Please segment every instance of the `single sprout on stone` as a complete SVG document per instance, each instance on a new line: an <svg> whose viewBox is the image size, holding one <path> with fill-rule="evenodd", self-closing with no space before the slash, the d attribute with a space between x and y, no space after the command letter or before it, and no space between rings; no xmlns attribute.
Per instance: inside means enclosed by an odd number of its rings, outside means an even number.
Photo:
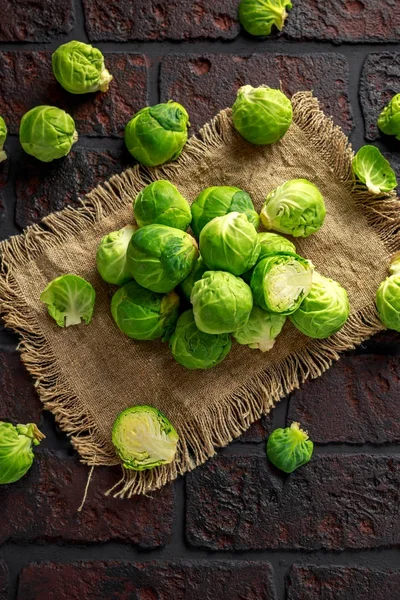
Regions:
<svg viewBox="0 0 400 600"><path fill-rule="evenodd" d="M179 287L186 299L190 302L190 299L194 284L201 279L205 272L209 270L209 269L205 264L201 256L199 256L196 261L194 266L188 277L183 281L181 283Z"/></svg>
<svg viewBox="0 0 400 600"><path fill-rule="evenodd" d="M380 130L384 133L388 135L396 136L396 138L400 140L400 94L396 94L391 100L388 104L383 110L380 115L377 123Z"/></svg>
<svg viewBox="0 0 400 600"><path fill-rule="evenodd" d="M275 343L275 339L280 333L286 320L285 316L268 312L254 305L247 324L243 327L235 331L232 335L239 344L246 345L253 349L258 349L263 352L271 350Z"/></svg>
<svg viewBox="0 0 400 600"><path fill-rule="evenodd" d="M113 77L105 67L104 57L101 51L88 44L77 41L70 41L60 46L59 46L52 56L52 66L54 75L57 80L64 89L73 94L82 94L99 91L106 92Z"/></svg>
<svg viewBox="0 0 400 600"><path fill-rule="evenodd" d="M67 327L80 324L82 320L88 325L92 318L96 294L92 285L81 277L73 274L66 274L55 279L49 283L40 296L40 300L47 305L49 315L55 320L58 326L63 327Z"/></svg>
<svg viewBox="0 0 400 600"><path fill-rule="evenodd" d="M180 364L188 369L208 369L217 365L222 362L231 350L232 342L229 334L211 334L200 331L196 326L192 310L186 310L179 318L175 330L170 339L170 346L173 357Z"/></svg>
<svg viewBox="0 0 400 600"><path fill-rule="evenodd" d="M0 485L13 483L19 480L28 472L32 465L34 459L33 446L37 446L45 437L39 430L35 424L19 425L14 426L10 423L0 422Z"/></svg>
<svg viewBox="0 0 400 600"><path fill-rule="evenodd" d="M313 266L309 261L295 254L270 255L259 262L254 269L250 283L255 303L263 309L279 314L288 315L296 311L305 297L309 294L312 285L313 275Z"/></svg>
<svg viewBox="0 0 400 600"><path fill-rule="evenodd" d="M96 260L97 268L103 280L108 283L121 286L128 282L132 277L127 266L127 249L132 236L137 228L132 225L128 225L121 229L110 233L103 237L98 247L96 255Z"/></svg>
<svg viewBox="0 0 400 600"><path fill-rule="evenodd" d="M400 332L400 255L398 254L394 256L394 257L389 268L390 276L385 279L380 285L377 291L376 300L376 304L379 316L386 328Z"/></svg>
<svg viewBox="0 0 400 600"><path fill-rule="evenodd" d="M232 212L245 213L249 222L253 224L257 230L260 220L259 216L255 210L252 200L248 193L239 188L227 186L213 186L205 189L197 196L191 207L193 219L191 225L194 235L198 238L204 226L216 217L220 217Z"/></svg>
<svg viewBox="0 0 400 600"><path fill-rule="evenodd" d="M5 151L4 150L4 146L7 136L7 127L3 117L0 116L0 162L1 162L7 159L7 155Z"/></svg>
<svg viewBox="0 0 400 600"><path fill-rule="evenodd" d="M19 133L20 142L24 150L29 154L44 162L49 162L53 160L67 155L70 151L73 144L77 142L78 138L73 118L64 111L56 107L50 106L37 106L24 114L21 121Z"/></svg>
<svg viewBox="0 0 400 600"><path fill-rule="evenodd" d="M289 0L241 0L239 7L238 14L240 23L247 32L254 36L269 36L274 25L280 32L283 29L285 21L288 15L287 11L292 8L292 2Z"/></svg>
<svg viewBox="0 0 400 600"><path fill-rule="evenodd" d="M262 232L257 234L260 245L260 253L257 260L257 263L266 257L275 254L282 254L288 253L292 254L296 253L296 247L291 241L280 235L272 232ZM245 281L249 283L254 269L253 268L243 274L242 276Z"/></svg>
<svg viewBox="0 0 400 600"><path fill-rule="evenodd" d="M341 329L349 317L350 311L350 307L347 292L339 283L331 279L325 277L314 271L312 284L310 292L303 300L296 312L290 315L290 319L297 329L307 336L316 339L324 339L334 334Z"/></svg>
<svg viewBox="0 0 400 600"><path fill-rule="evenodd" d="M188 138L189 116L184 107L176 102L171 101L161 104L150 107L145 107L135 114L125 127L125 142L128 150L138 162L148 167L160 165L178 158Z"/></svg>
<svg viewBox="0 0 400 600"><path fill-rule="evenodd" d="M241 136L251 143L257 145L266 145L274 143L281 139L285 134L289 128L292 122L293 114L291 101L279 90L263 86L255 88L249 85L245 85L238 90L237 97L232 108L232 116L234 126Z"/></svg>
<svg viewBox="0 0 400 600"><path fill-rule="evenodd" d="M203 260L208 267L213 270L225 270L235 275L239 276L255 265L260 251L260 247L257 233L254 227L248 220L246 215L242 213L232 212L224 216L215 218L206 225L202 230L200 236L200 250Z"/></svg>
<svg viewBox="0 0 400 600"><path fill-rule="evenodd" d="M114 293L111 304L111 311L114 321L122 332L130 338L138 340L152 340L160 338L164 341L168 340L172 333L178 318L178 312L180 301L178 296L174 290L165 295L153 292L140 286L136 281L130 281Z"/></svg>
<svg viewBox="0 0 400 600"><path fill-rule="evenodd" d="M365 184L372 193L378 194L381 192L388 192L396 188L397 184L396 176L389 163L375 146L369 145L365 145L356 154L352 162L352 166L354 174L361 182Z"/></svg>
<svg viewBox="0 0 400 600"><path fill-rule="evenodd" d="M128 408L119 414L114 424L112 432L112 441L118 456L126 469L141 471L170 463L175 459L179 439L178 434L168 419L156 408L144 405Z"/></svg>
<svg viewBox="0 0 400 600"><path fill-rule="evenodd" d="M313 442L309 440L307 432L301 429L299 423L293 422L290 427L277 429L272 432L267 441L267 456L271 463L279 469L287 473L291 473L303 465L309 462L313 453Z"/></svg>
<svg viewBox="0 0 400 600"><path fill-rule="evenodd" d="M128 269L132 276L141 286L158 293L168 293L186 278L192 270L199 254L196 240L188 234L178 229L162 225L155 224L142 227L137 230L132 237L128 247L127 256Z"/></svg>
<svg viewBox="0 0 400 600"><path fill-rule="evenodd" d="M320 229L325 221L326 211L323 197L318 188L312 183L305 179L295 179L286 182L272 191L267 196L261 212L261 220L265 228L269 230L274 230L297 237L307 237Z"/></svg>
<svg viewBox="0 0 400 600"><path fill-rule="evenodd" d="M158 180L143 188L137 196L133 206L134 216L139 227L154 224L161 224L185 231L190 224L192 217L189 204L174 185L165 180Z"/></svg>
<svg viewBox="0 0 400 600"><path fill-rule="evenodd" d="M191 300L196 326L205 333L216 334L231 333L243 327L247 324L253 305L253 298L250 287L241 279L227 272L221 271L207 271L200 280L194 284L191 296Z"/></svg>

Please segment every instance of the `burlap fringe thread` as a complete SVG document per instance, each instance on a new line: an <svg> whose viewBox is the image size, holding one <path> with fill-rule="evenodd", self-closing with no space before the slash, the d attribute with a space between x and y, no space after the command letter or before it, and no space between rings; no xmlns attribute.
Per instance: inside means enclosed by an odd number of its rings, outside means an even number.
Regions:
<svg viewBox="0 0 400 600"><path fill-rule="evenodd" d="M219 148L232 132L230 108L221 112L194 137L189 141L182 156L173 164L150 170L137 166L111 178L88 194L79 209L67 208L61 212L49 215L40 224L29 227L24 233L0 244L1 265L0 280L1 313L6 325L21 335L20 349L23 361L34 378L39 395L46 408L52 411L61 428L70 435L74 446L81 456L83 462L91 466L119 464L116 457L104 443L93 421L82 409L64 377L55 357L49 350L34 316L27 313L13 274L14 269L34 259L46 249L60 244L120 209L122 204L131 202L143 186L157 179L168 179L176 174L182 166L193 166L212 148ZM352 315L341 331L327 340L314 340L307 348L288 357L277 366L265 370L210 410L201 414L181 428L177 458L173 464L144 472L123 471L121 479L107 494L113 493L114 497L123 498L156 490L179 475L192 470L214 455L216 447L225 446L242 433L256 420L270 411L277 401L309 378L317 378L339 357L341 352L351 349L383 328L374 305L372 305ZM400 230L399 203L395 194L372 195L360 184L354 181L351 165L353 152L345 135L332 121L321 112L318 102L309 92L300 92L292 97L295 124L304 131L330 169L349 189L366 212L369 222L380 235L390 255L400 250Z"/></svg>

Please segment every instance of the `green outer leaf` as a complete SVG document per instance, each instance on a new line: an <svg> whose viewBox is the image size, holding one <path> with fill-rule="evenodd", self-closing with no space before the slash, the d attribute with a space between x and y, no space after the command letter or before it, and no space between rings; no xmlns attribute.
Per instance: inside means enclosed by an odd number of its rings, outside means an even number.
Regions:
<svg viewBox="0 0 400 600"><path fill-rule="evenodd" d="M72 94L82 94L99 91L105 92L108 88L109 84L113 78L105 68L103 53L89 44L72 40L58 47L52 56L52 62L53 74L62 87Z"/></svg>
<svg viewBox="0 0 400 600"><path fill-rule="evenodd" d="M127 265L127 249L132 236L137 228L132 225L128 225L117 231L112 232L103 237L98 247L96 255L96 263L98 271L104 281L111 284L118 285L123 285L128 282L132 278Z"/></svg>
<svg viewBox="0 0 400 600"><path fill-rule="evenodd" d="M280 32L283 29L286 18L288 16L287 11L293 7L291 0L241 0L239 5L238 14L240 23L249 34L256 36L269 36L274 25Z"/></svg>
<svg viewBox="0 0 400 600"><path fill-rule="evenodd" d="M5 142L7 137L7 127L3 117L0 116L0 162L6 160L7 156L3 148Z"/></svg>
<svg viewBox="0 0 400 600"><path fill-rule="evenodd" d="M246 345L253 349L258 349L263 352L271 350L275 343L275 339L281 331L286 320L285 316L268 312L254 305L247 324L231 334L239 344Z"/></svg>
<svg viewBox="0 0 400 600"><path fill-rule="evenodd" d="M158 180L148 185L141 190L136 198L133 205L134 215L139 227L154 224L161 224L185 231L190 224L192 217L189 204L185 198L181 195L176 187L168 181L164 180Z"/></svg>
<svg viewBox="0 0 400 600"><path fill-rule="evenodd" d="M180 364L188 369L208 369L217 365L223 361L231 349L232 343L229 334L224 334L214 335L202 332L196 326L192 310L186 310L179 318L175 330L170 339L170 346L173 357Z"/></svg>
<svg viewBox="0 0 400 600"><path fill-rule="evenodd" d="M49 162L55 159L63 157L69 153L73 144L77 141L78 137L72 117L62 110L56 107L42 105L44 106L37 106L23 115L20 126L19 135L21 144L24 150L29 154L44 162Z"/></svg>
<svg viewBox="0 0 400 600"><path fill-rule="evenodd" d="M365 184L372 193L388 192L396 188L397 182L395 174L389 163L375 146L369 145L364 145L356 154L352 162L353 171L360 181Z"/></svg>
<svg viewBox="0 0 400 600"><path fill-rule="evenodd" d="M96 294L92 285L81 277L73 274L67 274L59 277L50 282L40 295L40 300L46 304L50 315L56 322L61 327L80 324L82 319L88 325L92 318Z"/></svg>
<svg viewBox="0 0 400 600"><path fill-rule="evenodd" d="M279 469L287 473L291 473L301 466L309 462L313 453L313 442L309 440L306 432L301 430L298 423L292 423L291 426L283 429L279 428L273 431L269 437L267 443L267 455L269 460Z"/></svg>
<svg viewBox="0 0 400 600"><path fill-rule="evenodd" d="M0 485L13 483L19 480L28 472L32 465L34 459L34 455L32 449L33 445L39 445L40 441L45 437L38 429L35 424L21 425L14 426L12 424L0 421Z"/></svg>
<svg viewBox="0 0 400 600"><path fill-rule="evenodd" d="M393 274L381 283L377 291L376 300L376 304L380 319L387 328L400 332L400 274Z"/></svg>
<svg viewBox="0 0 400 600"><path fill-rule="evenodd" d="M394 135L398 139L400 139L400 94L396 94L391 100L388 104L383 110L380 115L377 122L379 129L384 133L388 135Z"/></svg>
<svg viewBox="0 0 400 600"><path fill-rule="evenodd" d="M196 261L194 266L191 272L187 278L180 283L179 287L180 289L188 301L190 301L190 299L194 284L199 280L200 280L206 271L209 270L203 261L201 256L199 256Z"/></svg>

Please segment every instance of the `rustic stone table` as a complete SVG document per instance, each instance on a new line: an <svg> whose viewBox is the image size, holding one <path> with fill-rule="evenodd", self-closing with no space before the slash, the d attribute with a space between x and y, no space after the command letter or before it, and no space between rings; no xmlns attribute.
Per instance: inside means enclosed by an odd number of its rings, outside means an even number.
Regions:
<svg viewBox="0 0 400 600"><path fill-rule="evenodd" d="M274 412L206 465L149 498L120 501L106 498L97 490L111 485L117 476L116 470L98 469L84 511L77 513L88 473L49 414L44 413L16 351L17 337L4 329L0 333L0 419L39 422L46 435L31 473L18 484L0 489L0 600L182 600L398 600L400 596L400 450L400 336L390 332L378 335L356 351L346 354L330 371L281 402ZM377 114L394 93L400 92L400 14L398 0L296 0L283 34L261 41L242 34L236 19L237 0L20 0L0 0L0 113L6 120L11 134L6 144L10 160L0 166L0 235L3 239L69 203L73 204L96 183L133 163L122 142L123 124L144 104L175 98L190 110L193 132L221 108L231 104L242 83L281 85L287 93L313 88L324 107L351 138L356 150L368 139L388 154L400 176L400 141L382 139L376 127ZM66 108L75 118L81 139L68 157L47 166L23 154L17 138L19 119L33 105L47 103ZM73 97L63 92L51 75L50 56L55 47L70 39L94 42L103 50L115 82L106 96ZM270 430L299 419L316 443L313 461L290 477L280 475L265 460L265 440Z"/></svg>

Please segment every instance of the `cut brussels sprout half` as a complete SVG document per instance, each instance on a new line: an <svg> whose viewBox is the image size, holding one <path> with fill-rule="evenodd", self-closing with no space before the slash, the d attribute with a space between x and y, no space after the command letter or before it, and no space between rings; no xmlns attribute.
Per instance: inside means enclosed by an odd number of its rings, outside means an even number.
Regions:
<svg viewBox="0 0 400 600"><path fill-rule="evenodd" d="M45 437L39 430L35 424L19 425L14 426L12 424L0 421L0 485L13 483L19 480L28 472L34 461L33 446L38 446Z"/></svg>
<svg viewBox="0 0 400 600"><path fill-rule="evenodd" d="M247 32L254 36L269 36L274 25L280 31L283 29L285 21L288 15L287 11L292 8L292 2L289 0L241 0L239 7L238 14L240 23Z"/></svg>
<svg viewBox="0 0 400 600"><path fill-rule="evenodd" d="M396 176L389 163L375 146L365 145L358 151L353 160L352 165L353 171L355 175L361 182L365 184L370 191L376 194L383 192L388 192L396 188L397 184Z"/></svg>
<svg viewBox="0 0 400 600"><path fill-rule="evenodd" d="M181 195L176 187L168 181L164 180L158 180L144 187L138 195L134 203L134 216L139 227L154 224L161 224L185 231L190 224L192 217L189 204L185 198Z"/></svg>
<svg viewBox="0 0 400 600"><path fill-rule="evenodd" d="M391 100L388 104L383 110L380 115L377 123L380 130L384 133L388 135L396 136L397 139L400 139L400 94L396 94Z"/></svg>
<svg viewBox="0 0 400 600"><path fill-rule="evenodd" d="M73 118L64 111L56 107L50 106L37 106L23 115L20 126L19 134L20 142L25 152L35 157L43 162L49 162L67 155L70 151L73 144L78 140L78 136Z"/></svg>
<svg viewBox="0 0 400 600"><path fill-rule="evenodd" d="M58 47L52 56L52 66L54 75L57 80L64 89L73 94L82 94L99 91L106 92L113 77L105 67L103 53L89 44L72 40Z"/></svg>
<svg viewBox="0 0 400 600"><path fill-rule="evenodd" d="M275 343L275 339L280 333L286 320L285 316L268 312L254 305L247 323L245 326L235 331L232 335L239 344L246 345L253 349L258 349L263 352L271 350Z"/></svg>
<svg viewBox="0 0 400 600"><path fill-rule="evenodd" d="M307 432L301 429L299 423L293 422L290 427L277 429L272 432L267 441L267 455L272 464L281 470L287 473L291 473L303 465L309 462L313 453L313 442L309 440Z"/></svg>
<svg viewBox="0 0 400 600"><path fill-rule="evenodd" d="M144 405L128 408L118 415L112 430L112 439L115 449L125 468L140 471L171 463L175 459L179 439L178 434L170 422L160 411L153 407Z"/></svg>
<svg viewBox="0 0 400 600"><path fill-rule="evenodd" d="M278 234L270 232L262 232L257 234L260 245L260 253L257 260L257 263L266 257L275 254L282 254L288 253L292 254L296 253L296 247L291 241ZM243 274L242 276L245 281L249 283L254 269L253 268Z"/></svg>
<svg viewBox="0 0 400 600"><path fill-rule="evenodd" d="M88 325L92 318L96 294L92 285L81 277L73 274L66 274L55 279L49 283L40 296L40 300L47 305L49 315L55 320L58 326L63 327L67 327L80 324L82 320Z"/></svg>
<svg viewBox="0 0 400 600"><path fill-rule="evenodd" d="M7 129L6 124L3 118L3 117L0 116L0 162L1 162L7 159L7 155L5 151L4 150L4 146L7 136Z"/></svg>
<svg viewBox="0 0 400 600"><path fill-rule="evenodd" d="M112 232L103 237L98 247L96 255L96 260L97 268L103 280L110 284L119 285L123 285L129 281L132 277L127 266L127 249L133 234L137 228L132 225L129 225L117 231Z"/></svg>

